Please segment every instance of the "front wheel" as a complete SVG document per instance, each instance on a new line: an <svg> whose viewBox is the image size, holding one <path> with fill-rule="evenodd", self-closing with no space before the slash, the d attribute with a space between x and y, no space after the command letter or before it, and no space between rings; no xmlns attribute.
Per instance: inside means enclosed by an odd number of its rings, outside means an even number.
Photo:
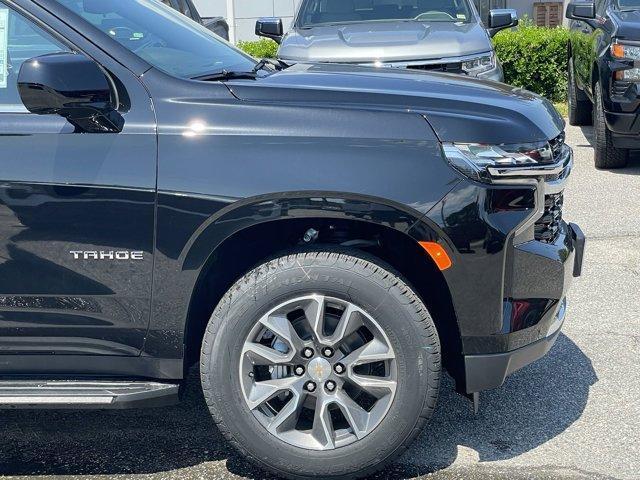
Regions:
<svg viewBox="0 0 640 480"><path fill-rule="evenodd" d="M596 168L603 169L613 169L622 168L627 165L629 156L629 150L615 147L613 143L613 139L611 131L607 127L604 115L604 108L600 83L596 82L594 86L594 95L595 99L594 112L594 158Z"/></svg>
<svg viewBox="0 0 640 480"><path fill-rule="evenodd" d="M343 478L366 477L389 463L406 449L432 415L438 394L440 375L440 346L434 323L420 298L397 274L377 260L354 252L317 251L290 255L268 262L241 278L223 298L213 313L203 340L201 359L201 378L206 401L219 428L235 447L260 466L289 478Z"/></svg>

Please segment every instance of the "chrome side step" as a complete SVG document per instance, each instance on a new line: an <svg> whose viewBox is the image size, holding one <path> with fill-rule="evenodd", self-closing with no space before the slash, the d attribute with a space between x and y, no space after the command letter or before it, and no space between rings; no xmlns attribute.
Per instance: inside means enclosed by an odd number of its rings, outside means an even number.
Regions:
<svg viewBox="0 0 640 480"><path fill-rule="evenodd" d="M178 403L179 385L174 383L142 382L42 380L6 381L0 381L0 409L31 408L62 409L117 409L162 406Z"/></svg>

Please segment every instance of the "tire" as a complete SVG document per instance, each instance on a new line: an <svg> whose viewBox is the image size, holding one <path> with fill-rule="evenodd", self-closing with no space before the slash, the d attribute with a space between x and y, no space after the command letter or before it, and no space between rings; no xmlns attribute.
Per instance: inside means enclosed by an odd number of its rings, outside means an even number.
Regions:
<svg viewBox="0 0 640 480"><path fill-rule="evenodd" d="M589 100L583 92L580 92L575 80L575 75L572 58L570 58L568 64L568 90L567 94L568 98L568 116L569 124L576 126L591 125L593 120L592 115L593 106Z"/></svg>
<svg viewBox="0 0 640 480"><path fill-rule="evenodd" d="M616 169L625 167L628 163L629 153L629 149L616 148L613 144L612 134L607 127L605 122L601 88L598 81L594 86L594 95L595 99L594 112L594 159L596 168L601 169Z"/></svg>
<svg viewBox="0 0 640 480"><path fill-rule="evenodd" d="M210 320L203 339L201 355L201 379L205 399L215 422L228 441L245 456L259 466L279 476L297 479L317 478L336 479L366 477L383 468L406 450L431 417L438 397L441 368L439 339L432 319L421 300L400 276L380 261L356 251L319 251L291 254L265 263L238 280L218 304ZM359 323L373 319L373 328L395 357L382 371L395 373L396 388L391 402L379 404L388 408L375 427L358 438L347 428L339 434L326 435L322 434L349 423L346 416L326 421L332 428L318 430L322 439L332 438L335 446L323 449L315 445L307 449L297 444L300 437L316 439L313 428L296 430L304 415L286 421L287 428L271 433L263 422L272 420L263 415L262 407L250 409L244 384L257 385L258 367L245 369L247 355L253 355L253 332L270 337L270 332L258 321L271 324L270 312L310 295L351 305L358 314L335 314L341 318L357 318ZM305 401L317 406L321 396L331 395L326 383L316 389L317 398L306 392ZM344 340L368 338L359 328L355 334L345 335ZM322 319L327 323L332 308L325 302ZM390 399L384 394L371 409L371 415L378 410L378 403ZM305 375L320 374L309 362ZM341 395L348 391L340 387L334 393ZM337 348L334 355L338 360L343 352ZM285 345L287 355L297 353ZM335 363L329 370L333 376L337 368ZM293 322L286 321L289 334ZM374 345L375 337L363 346ZM308 412L300 408L291 408L296 412ZM339 325L331 335L338 336ZM347 374L356 375L352 366ZM276 320L286 317L273 314Z"/></svg>

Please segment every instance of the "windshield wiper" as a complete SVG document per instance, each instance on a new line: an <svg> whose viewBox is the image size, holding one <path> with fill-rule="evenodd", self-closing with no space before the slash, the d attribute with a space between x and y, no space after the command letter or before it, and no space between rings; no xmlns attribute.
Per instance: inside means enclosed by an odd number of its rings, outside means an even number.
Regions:
<svg viewBox="0 0 640 480"><path fill-rule="evenodd" d="M291 66L280 60L276 60L267 58L263 58L256 64L251 73L255 74L262 70L264 70L270 73L274 73L272 69L266 67L271 67L278 71L283 70Z"/></svg>
<svg viewBox="0 0 640 480"><path fill-rule="evenodd" d="M192 80L209 81L225 80L238 79L257 79L257 73L253 71L249 72L242 72L230 71L223 69L223 70L216 72L201 75L191 78Z"/></svg>

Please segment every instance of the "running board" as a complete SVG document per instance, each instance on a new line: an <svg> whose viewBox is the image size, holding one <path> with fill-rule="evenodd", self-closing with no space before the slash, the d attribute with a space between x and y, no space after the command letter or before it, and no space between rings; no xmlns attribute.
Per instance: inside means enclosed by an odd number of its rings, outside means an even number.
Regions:
<svg viewBox="0 0 640 480"><path fill-rule="evenodd" d="M179 385L174 383L99 381L35 380L11 381L0 381L0 409L14 409L18 408L31 409L35 408L54 409L117 409L164 406L178 403Z"/></svg>

